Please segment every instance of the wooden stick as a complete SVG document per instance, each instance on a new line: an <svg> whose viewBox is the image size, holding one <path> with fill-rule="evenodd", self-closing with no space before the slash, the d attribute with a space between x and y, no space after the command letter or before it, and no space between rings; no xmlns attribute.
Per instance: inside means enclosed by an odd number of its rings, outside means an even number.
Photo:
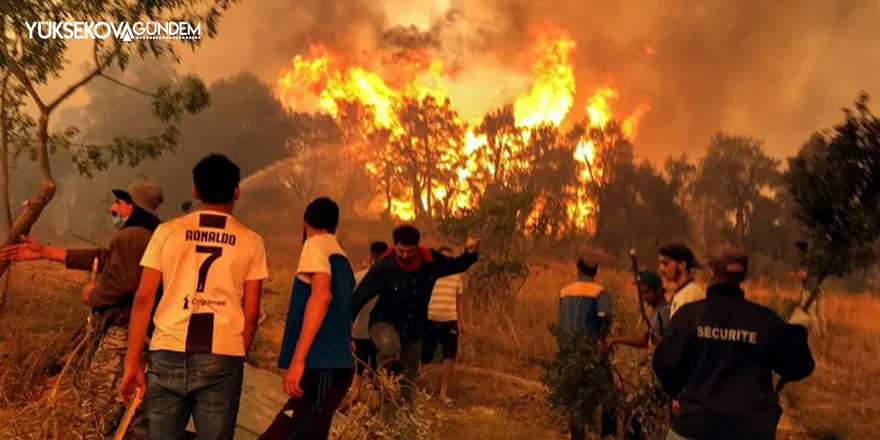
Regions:
<svg viewBox="0 0 880 440"><path fill-rule="evenodd" d="M60 372L49 394L48 399L50 405L54 405L62 382L66 374L77 357L92 339L95 325L93 321L91 310L89 312L86 324L86 331L82 338L73 351ZM92 265L92 270L90 276L92 282L96 281L99 262L97 255L93 260Z"/></svg>
<svg viewBox="0 0 880 440"><path fill-rule="evenodd" d="M136 388L134 397L129 403L123 418L112 440L121 440L123 439L137 409L141 405L144 392L142 388Z"/></svg>
<svg viewBox="0 0 880 440"><path fill-rule="evenodd" d="M95 282L97 278L98 269L99 263L99 257L95 256L92 263L92 267L90 277L90 282Z"/></svg>

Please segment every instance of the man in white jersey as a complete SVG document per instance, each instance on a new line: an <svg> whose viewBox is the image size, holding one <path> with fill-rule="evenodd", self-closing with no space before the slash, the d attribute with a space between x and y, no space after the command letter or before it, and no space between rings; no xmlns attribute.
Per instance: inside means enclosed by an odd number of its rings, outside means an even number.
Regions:
<svg viewBox="0 0 880 440"><path fill-rule="evenodd" d="M262 281L268 276L265 250L262 238L230 215L239 194L240 170L225 156L211 154L202 160L193 169L194 195L201 203L200 209L159 226L153 235L141 262L143 272L133 305L122 389L123 395L130 396L136 388L146 388L145 406L149 421L149 439L154 440L180 440L191 416L200 440L233 440L244 369L244 358L251 345L258 322ZM150 344L149 372L145 376L138 348L143 344L157 288L161 281L165 289L153 318L155 328Z"/></svg>
<svg viewBox="0 0 880 440"><path fill-rule="evenodd" d="M675 315L676 311L686 304L704 299L706 295L705 290L695 283L691 271L699 266L691 249L683 244L674 243L662 246L659 251L659 271L661 276L666 282L674 285L674 293L671 300L670 319Z"/></svg>
<svg viewBox="0 0 880 440"><path fill-rule="evenodd" d="M463 288L460 273L440 278L436 281L428 307L428 321L422 343L422 363L427 364L432 362L438 345L442 347L443 357L443 367L439 397L441 403L448 408L454 407L454 400L449 398L448 389L453 377L459 342L459 337L464 331L464 313L462 303ZM447 247L442 247L438 249L444 256L451 258L455 256L451 248Z"/></svg>

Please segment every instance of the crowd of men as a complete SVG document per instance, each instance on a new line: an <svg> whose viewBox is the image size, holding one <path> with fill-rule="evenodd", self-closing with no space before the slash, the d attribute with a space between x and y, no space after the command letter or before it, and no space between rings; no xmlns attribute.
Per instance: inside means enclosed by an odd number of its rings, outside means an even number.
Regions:
<svg viewBox="0 0 880 440"><path fill-rule="evenodd" d="M682 244L670 244L659 248L659 273L644 270L637 275L638 290L652 310L645 331L622 337L610 337L608 333L612 318L610 294L597 280L599 261L593 256L580 257L576 263L578 280L561 289L559 303L559 332L586 331L592 343L606 352L616 345L652 349L655 378L669 396L672 420L666 440L774 440L781 412L778 396L782 384L803 379L812 374L814 363L808 343L808 330L815 319L797 307L788 324L771 310L747 300L741 286L747 275L749 260L745 252L730 245L718 246L709 257L710 286L704 291L694 280L691 270L700 266L690 248ZM613 438L617 433L615 414L603 408L598 430L601 437ZM571 420L570 425L571 440L586 439L586 429L581 420ZM664 283L672 287L669 297L664 294ZM779 376L776 387L773 382L774 373Z"/></svg>
<svg viewBox="0 0 880 440"><path fill-rule="evenodd" d="M69 250L43 245L29 238L0 252L0 257L19 261L42 258L66 263L67 267L101 272L96 281L83 287L82 296L99 318L101 338L89 369L97 388L94 411L106 436L115 430L126 401L112 397L118 389L126 400L145 390L145 416L135 420L133 431L144 430L151 440L181 439L191 418L199 440L233 439L246 359L259 322L262 281L268 277L266 250L262 238L231 215L240 192L240 168L223 155L208 155L193 168L193 195L199 202L198 208L161 224L155 212L164 200L159 186L140 181L125 190L115 190L110 213L118 229L107 249ZM384 367L401 378L403 398L411 404L420 364L432 362L439 344L444 362L438 401L449 408L455 404L449 395L460 333L464 333L461 274L478 260L479 240L469 239L458 257L447 247L435 250L422 247L420 230L404 224L393 231L391 247L383 242L371 243L369 268L356 273L336 236L340 209L330 198L317 198L305 208L302 223L303 244L292 288L278 364L285 371L283 389L290 397L260 439L327 439L335 411L363 375ZM801 380L811 374L814 364L807 343L807 325L818 318L798 311L789 325L770 310L746 300L741 285L748 271L748 256L740 249L722 245L709 256L710 284L706 291L695 282L692 270L700 266L691 249L681 243L660 247L658 272L643 271L638 274L638 290L651 310L646 329L623 337L608 337L612 319L611 294L599 282L599 260L588 256L576 259L577 280L560 291L558 324L561 332L584 329L595 346L606 352L617 345L652 349L656 379L669 396L674 413L668 440L773 439L780 413L773 373L785 381ZM602 415L601 435L614 435L615 414L607 409ZM587 438L583 421L571 421L572 440ZM802 270L796 275L805 281L809 276Z"/></svg>
<svg viewBox="0 0 880 440"><path fill-rule="evenodd" d="M243 380L245 355L250 350L259 320L262 283L268 276L266 251L262 238L231 215L240 193L240 169L224 155L208 155L193 168L193 195L199 202L198 208L161 224L155 212L164 201L160 187L140 180L125 190L112 190L115 200L109 211L117 230L106 249L68 250L45 245L25 236L20 244L3 249L0 257L20 261L42 258L66 263L67 267L100 272L97 280L85 286L81 295L99 319L101 339L88 367L98 400L91 406L103 435L113 435L128 400L145 390L145 411L130 430L154 440L182 439L191 418L199 440L233 439ZM420 231L406 224L393 231L393 248L381 242L371 244L371 269L356 273L335 235L339 220L339 207L329 198L318 198L308 205L302 218L303 244L293 284L278 365L286 371L282 386L290 398L260 439L327 439L333 415L350 389L354 378L382 366L402 376L402 396L411 403L420 362L431 362L438 343L442 346L445 364L439 399L446 407L454 404L447 394L457 352L462 290L459 274L476 262L479 240L468 240L463 254L454 258L451 249L431 250L420 246Z"/></svg>

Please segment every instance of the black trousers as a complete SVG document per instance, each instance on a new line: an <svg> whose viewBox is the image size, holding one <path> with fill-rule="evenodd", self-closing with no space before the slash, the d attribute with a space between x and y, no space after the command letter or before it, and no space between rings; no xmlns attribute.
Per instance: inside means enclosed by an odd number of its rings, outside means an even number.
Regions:
<svg viewBox="0 0 880 440"><path fill-rule="evenodd" d="M277 415L267 431L260 436L258 440L324 440L328 438L333 416L336 410L345 398L352 381L354 373L354 369L310 370L306 369L299 385L304 393L300 398L291 398Z"/></svg>

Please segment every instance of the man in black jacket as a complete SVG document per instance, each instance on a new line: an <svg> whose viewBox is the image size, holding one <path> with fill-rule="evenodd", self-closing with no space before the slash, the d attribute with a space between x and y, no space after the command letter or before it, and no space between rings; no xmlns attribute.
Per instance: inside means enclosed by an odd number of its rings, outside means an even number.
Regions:
<svg viewBox="0 0 880 440"><path fill-rule="evenodd" d="M716 249L709 260L713 279L708 290L706 299L684 305L671 321L670 327L656 349L653 362L654 369L666 392L680 401L680 409L676 415L667 440L773 440L781 411L772 381L772 373L777 373L783 381L802 380L812 373L815 365L807 341L807 329L800 325L787 324L771 310L746 300L740 286L748 269L748 257L741 249L726 245Z"/></svg>
<svg viewBox="0 0 880 440"><path fill-rule="evenodd" d="M478 260L479 240L468 240L464 254L454 258L449 258L436 251L419 247L420 233L414 226L403 225L393 231L394 246L370 270L354 291L353 321L362 309L372 298L379 296L370 316L370 335L378 350L378 363L382 366L394 359L401 359L403 366L403 385L401 394L408 403L412 401L413 385L417 377L421 359L420 344L427 321L428 307L435 282L439 278L463 272Z"/></svg>

